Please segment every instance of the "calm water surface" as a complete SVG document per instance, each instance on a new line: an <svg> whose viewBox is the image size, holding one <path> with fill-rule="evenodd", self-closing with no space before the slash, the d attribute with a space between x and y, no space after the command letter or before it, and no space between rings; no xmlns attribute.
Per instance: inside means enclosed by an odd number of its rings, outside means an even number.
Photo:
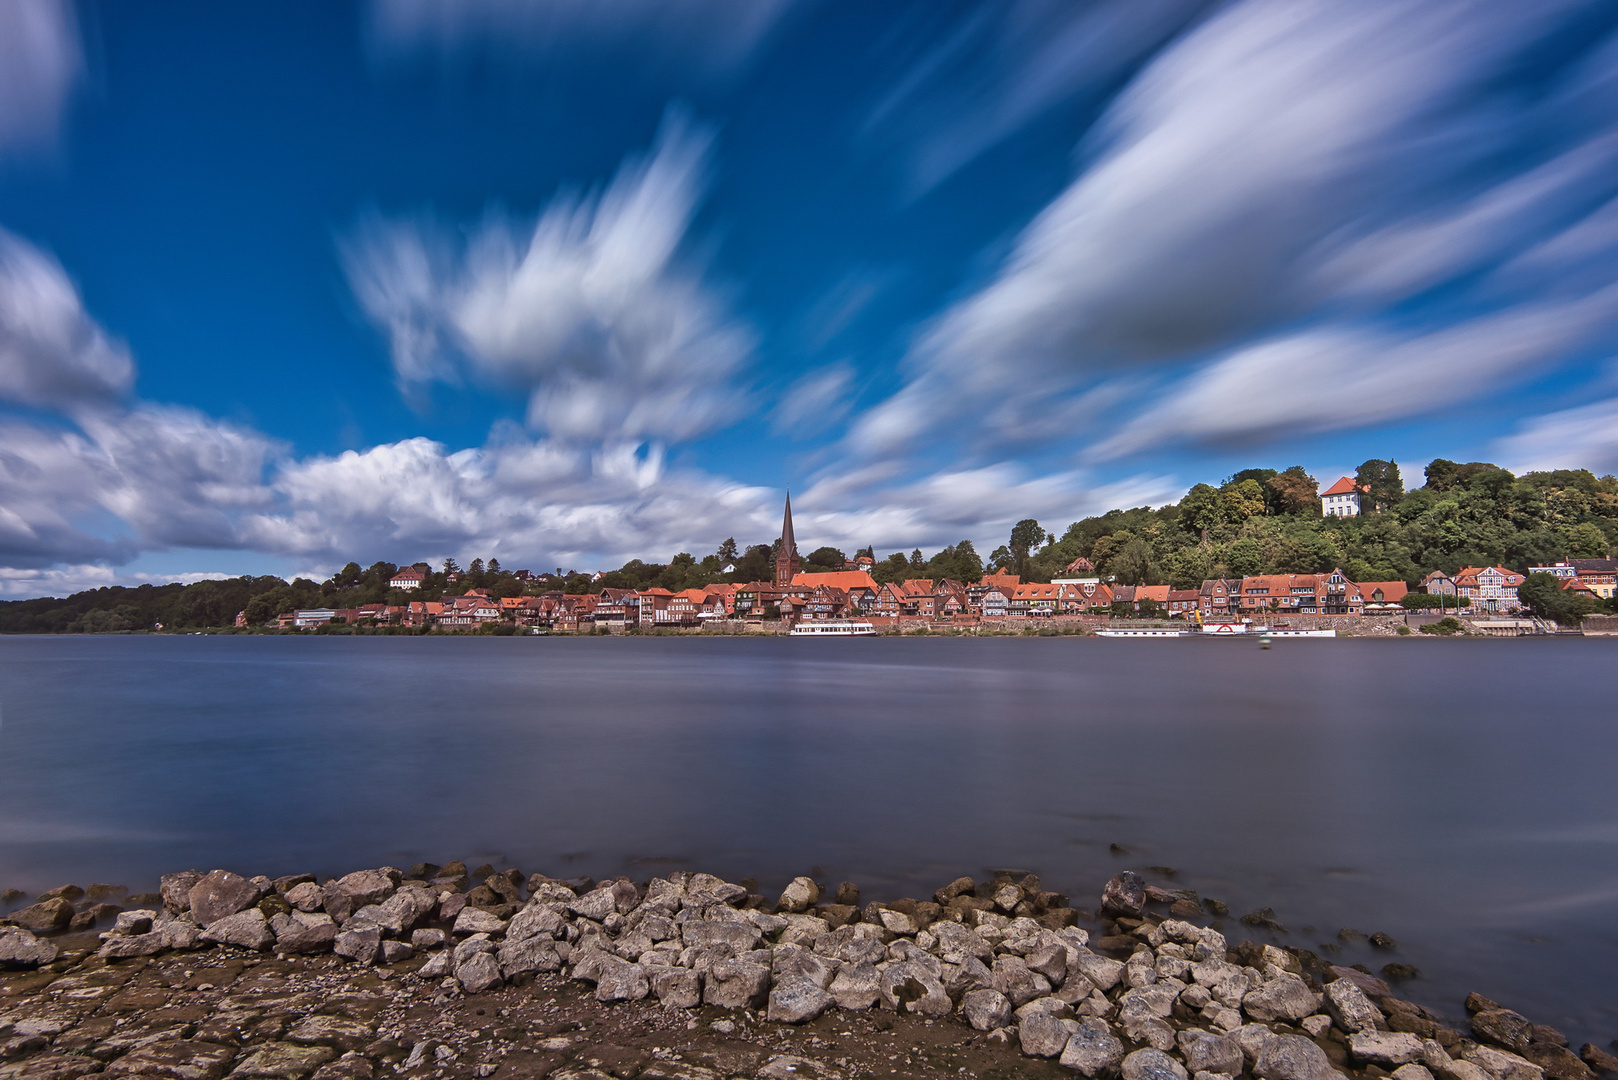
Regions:
<svg viewBox="0 0 1618 1080"><path fill-rule="evenodd" d="M1407 993L1451 1016L1473 988L1600 1044L1618 1034L1618 641L1283 641L1266 653L1251 642L1036 640L467 639L130 637L0 639L0 883L35 891L65 882L115 881L146 889L167 869L224 867L273 874L464 858L565 875L627 873L641 880L679 865L759 880L767 892L798 872L859 882L868 898L926 894L959 874L1022 867L1090 905L1106 877L1124 867L1172 866L1176 884L1225 900L1236 913L1271 905L1293 944L1317 948L1344 927L1390 933L1424 974ZM1342 961L1380 965L1393 957L1346 949Z"/></svg>

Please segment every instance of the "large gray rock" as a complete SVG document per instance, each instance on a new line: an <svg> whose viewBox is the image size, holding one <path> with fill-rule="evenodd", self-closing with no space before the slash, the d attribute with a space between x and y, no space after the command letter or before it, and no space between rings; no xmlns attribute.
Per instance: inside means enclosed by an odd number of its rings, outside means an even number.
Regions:
<svg viewBox="0 0 1618 1080"><path fill-rule="evenodd" d="M777 907L780 912L803 913L820 900L820 887L810 878L801 876L793 879L787 886L780 897Z"/></svg>
<svg viewBox="0 0 1618 1080"><path fill-rule="evenodd" d="M467 993L476 994L499 986L503 978L498 962L493 954L485 952L475 952L456 963L454 969L455 976Z"/></svg>
<svg viewBox="0 0 1618 1080"><path fill-rule="evenodd" d="M200 942L201 929L187 912L174 916L160 919L154 923L153 932L161 935L165 949L182 950L197 948Z"/></svg>
<svg viewBox="0 0 1618 1080"><path fill-rule="evenodd" d="M537 936L553 938L565 932L566 920L557 910L544 904L536 904L526 908L514 915L505 928L505 936L508 941L518 941Z"/></svg>
<svg viewBox="0 0 1618 1080"><path fill-rule="evenodd" d="M122 936L130 936L144 934L150 932L157 917L157 911L149 909L136 909L121 912L117 915L110 933Z"/></svg>
<svg viewBox="0 0 1618 1080"><path fill-rule="evenodd" d="M769 968L737 958L716 962L705 975L704 1000L706 1004L724 1008L758 1007L766 1004L770 980Z"/></svg>
<svg viewBox="0 0 1618 1080"><path fill-rule="evenodd" d="M1281 1020L1296 1021L1316 1011L1320 1004L1320 996L1311 991L1300 977L1287 973L1268 980L1242 997L1241 1006L1250 1018L1264 1022Z"/></svg>
<svg viewBox="0 0 1618 1080"><path fill-rule="evenodd" d="M47 933L67 929L75 913L72 904L62 897L53 897L10 913L6 918L20 927L35 933Z"/></svg>
<svg viewBox="0 0 1618 1080"><path fill-rule="evenodd" d="M326 912L340 923L344 923L357 910L368 905L380 903L390 895L394 888L394 880L386 873L380 870L372 869L353 872L327 884L322 891L322 902Z"/></svg>
<svg viewBox="0 0 1618 1080"><path fill-rule="evenodd" d="M381 958L382 933L379 927L355 923L345 927L335 935L333 942L333 950L336 954L363 964L373 965L379 962Z"/></svg>
<svg viewBox="0 0 1618 1080"><path fill-rule="evenodd" d="M201 939L256 950L268 949L275 941L275 936L263 912L256 908L249 909L212 920L202 932ZM196 910L196 901L193 897L193 910Z"/></svg>
<svg viewBox="0 0 1618 1080"><path fill-rule="evenodd" d="M1026 958L1026 964L1029 970L1046 978L1052 987L1059 987L1065 981L1069 958L1069 950L1062 942L1051 940L1039 942Z"/></svg>
<svg viewBox="0 0 1618 1080"><path fill-rule="evenodd" d="M962 924L949 921L942 921L933 924L928 931L934 935L936 955L945 963L958 965L973 957L984 962L992 961L994 948L978 933Z"/></svg>
<svg viewBox="0 0 1618 1080"><path fill-rule="evenodd" d="M270 919L270 926L275 935L275 948L277 952L288 954L311 954L331 951L338 931L335 921L323 912L311 913L297 910L290 914L277 914Z"/></svg>
<svg viewBox="0 0 1618 1080"><path fill-rule="evenodd" d="M663 1005L681 1008L694 1008L700 1005L702 1000L702 973L682 968L652 969L649 980L652 992Z"/></svg>
<svg viewBox="0 0 1618 1080"><path fill-rule="evenodd" d="M190 905L189 894L191 887L205 875L195 869L162 875L160 882L160 893L164 906L170 911L177 913L188 911Z"/></svg>
<svg viewBox="0 0 1618 1080"><path fill-rule="evenodd" d="M1147 1048L1134 1051L1124 1058L1120 1071L1124 1080L1189 1080L1185 1067L1163 1051L1153 1048Z"/></svg>
<svg viewBox="0 0 1618 1080"><path fill-rule="evenodd" d="M1523 1053L1534 1040L1533 1025L1527 1018L1512 1010L1501 1008L1479 1010L1471 1016L1471 1029L1479 1041L1494 1044L1519 1054Z"/></svg>
<svg viewBox="0 0 1618 1080"><path fill-rule="evenodd" d="M1341 1027L1348 1032L1375 1031L1385 1020L1384 1015L1357 984L1349 979L1339 978L1325 986L1325 1007Z"/></svg>
<svg viewBox="0 0 1618 1080"><path fill-rule="evenodd" d="M1266 1032L1267 1037L1258 1044L1253 1074L1261 1080L1341 1080L1341 1074L1334 1069L1323 1050L1314 1042L1302 1036L1289 1034L1277 1034Z"/></svg>
<svg viewBox="0 0 1618 1080"><path fill-rule="evenodd" d="M323 890L313 882L302 882L288 889L283 895L288 904L299 911L310 913L321 910L324 898Z"/></svg>
<svg viewBox="0 0 1618 1080"><path fill-rule="evenodd" d="M1052 988L1049 981L1044 976L1030 970L1025 960L1016 956L1000 956L995 959L991 971L992 987L1005 995L1012 1003L1014 1008L1036 998L1048 995Z"/></svg>
<svg viewBox="0 0 1618 1080"><path fill-rule="evenodd" d="M1086 948L1070 949L1069 980L1079 975L1103 992L1111 990L1124 978L1125 963L1094 953Z"/></svg>
<svg viewBox="0 0 1618 1080"><path fill-rule="evenodd" d="M433 913L438 903L436 894L425 888L407 887L399 889L379 904L370 904L356 910L353 917L363 919L380 927L393 937L403 937Z"/></svg>
<svg viewBox="0 0 1618 1080"><path fill-rule="evenodd" d="M846 964L868 962L874 965L885 958L886 950L881 941L861 933L858 925L847 925L817 937L813 944L813 951Z"/></svg>
<svg viewBox="0 0 1618 1080"><path fill-rule="evenodd" d="M602 1002L621 1001L635 1001L643 999L651 993L647 969L641 965L614 957L603 958L596 986L596 998Z"/></svg>
<svg viewBox="0 0 1618 1080"><path fill-rule="evenodd" d="M886 1006L897 1011L935 1017L948 1015L954 1006L938 974L917 960L908 960L878 966L878 984L882 999Z"/></svg>
<svg viewBox="0 0 1618 1080"><path fill-rule="evenodd" d="M835 1003L834 997L812 979L800 974L793 974L780 979L769 993L767 1009L767 1019L773 1022L799 1024L814 1020Z"/></svg>
<svg viewBox="0 0 1618 1080"><path fill-rule="evenodd" d="M31 968L52 962L57 958L58 949L54 943L39 940L31 931L20 927L0 927L0 967Z"/></svg>
<svg viewBox="0 0 1618 1080"><path fill-rule="evenodd" d="M1542 1080L1544 1072L1541 1067L1514 1053L1482 1045L1467 1048L1463 1054L1464 1060L1476 1065L1494 1080Z"/></svg>
<svg viewBox="0 0 1618 1080"><path fill-rule="evenodd" d="M996 990L986 988L969 991L961 999L959 1010L973 1028L979 1031L990 1031L1009 1025L1013 1013L1009 999Z"/></svg>
<svg viewBox="0 0 1618 1080"><path fill-rule="evenodd" d="M1232 1038L1194 1029L1181 1032L1178 1037L1178 1043L1189 1070L1193 1073L1213 1073L1234 1076L1240 1074L1244 1067L1244 1056L1240 1046Z"/></svg>
<svg viewBox="0 0 1618 1080"><path fill-rule="evenodd" d="M787 978L799 977L807 979L823 990L829 987L840 965L837 961L831 960L799 946L789 945L780 945L773 950L771 962L772 976L778 982Z"/></svg>
<svg viewBox="0 0 1618 1080"><path fill-rule="evenodd" d="M1405 1064L1421 1060L1424 1056L1423 1041L1418 1036L1408 1033L1398 1033L1371 1030L1355 1032L1348 1036L1349 1051L1356 1059L1385 1066Z"/></svg>
<svg viewBox="0 0 1618 1080"><path fill-rule="evenodd" d="M868 959L857 962L842 964L828 989L840 1008L854 1010L870 1009L881 997L880 979L876 966Z"/></svg>
<svg viewBox="0 0 1618 1080"><path fill-rule="evenodd" d="M465 935L480 933L493 934L502 932L506 926L506 921L489 911L469 906L462 909L456 918L453 927L453 933Z"/></svg>
<svg viewBox="0 0 1618 1080"><path fill-rule="evenodd" d="M1167 1050L1175 1046L1175 1031L1166 1021L1172 1012L1179 983L1160 983L1128 990L1119 1000L1118 1022L1129 1039L1145 1043L1158 1050Z"/></svg>
<svg viewBox="0 0 1618 1080"><path fill-rule="evenodd" d="M258 883L226 870L215 869L202 877L189 889L188 908L194 920L205 928L220 920L243 911L257 902L264 895Z"/></svg>
<svg viewBox="0 0 1618 1080"><path fill-rule="evenodd" d="M1061 1065L1075 1070L1085 1077L1093 1077L1116 1068L1124 1058L1124 1047L1122 1042L1114 1036L1108 1024L1098 1019L1088 1019L1081 1022L1069 1039L1059 1059Z"/></svg>
<svg viewBox="0 0 1618 1080"><path fill-rule="evenodd" d="M555 941L545 936L535 935L515 941L508 939L500 945L497 955L500 966L507 979L523 974L561 971L563 964L563 959Z"/></svg>
<svg viewBox="0 0 1618 1080"><path fill-rule="evenodd" d="M1138 918L1143 913L1146 899L1144 880L1133 871L1125 871L1111 878L1105 885L1102 894L1102 910L1110 913Z"/></svg>
<svg viewBox="0 0 1618 1080"><path fill-rule="evenodd" d="M169 948L164 934L158 930L143 934L122 936L113 936L106 939L98 951L98 955L106 959L125 959L137 957L157 955Z"/></svg>
<svg viewBox="0 0 1618 1080"><path fill-rule="evenodd" d="M759 942L762 937L757 927L748 922L725 920L703 920L686 922L681 928L682 942L687 946L726 945L739 952L752 950Z"/></svg>
<svg viewBox="0 0 1618 1080"><path fill-rule="evenodd" d="M1080 1024L1072 1019L1060 1018L1044 1012L1022 1013L1017 1026L1020 1045L1024 1054L1037 1057L1054 1057L1062 1053L1071 1037L1079 1030Z"/></svg>

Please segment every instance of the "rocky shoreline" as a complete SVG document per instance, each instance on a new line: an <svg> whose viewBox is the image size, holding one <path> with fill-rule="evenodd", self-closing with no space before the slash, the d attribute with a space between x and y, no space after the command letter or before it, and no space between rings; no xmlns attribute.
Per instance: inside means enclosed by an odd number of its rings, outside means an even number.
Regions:
<svg viewBox="0 0 1618 1080"><path fill-rule="evenodd" d="M1124 872L1105 884L1093 934L1075 923L1092 918L1027 874L955 880L928 899L863 904L848 882L829 893L810 878L795 878L775 901L712 875L681 873L647 882L568 880L453 864L360 870L337 879L244 877L224 870L167 874L155 895L64 885L0 920L0 1080L88 1076L353 1080L378 1077L548 1077L554 1080L689 1080L973 1076L1209 1080L1250 1075L1258 1080L1589 1080L1618 1073L1618 1057L1590 1043L1575 1052L1562 1034L1475 994L1467 999L1468 1029L1458 1031L1363 967L1338 967L1307 951L1227 938L1205 922L1224 912Z"/></svg>

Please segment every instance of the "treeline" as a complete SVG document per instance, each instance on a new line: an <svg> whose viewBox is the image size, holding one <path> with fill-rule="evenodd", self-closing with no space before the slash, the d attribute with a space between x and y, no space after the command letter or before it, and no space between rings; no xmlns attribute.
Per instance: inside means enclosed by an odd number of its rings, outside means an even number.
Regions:
<svg viewBox="0 0 1618 1080"><path fill-rule="evenodd" d="M914 577L978 582L986 569L1018 573L1027 581L1050 581L1080 556L1122 584L1163 584L1192 589L1208 578L1273 573L1321 573L1340 567L1353 581L1403 581L1413 586L1434 569L1452 573L1466 565L1499 565L1518 570L1567 558L1604 558L1618 546L1618 479L1577 469L1529 473L1521 477L1490 463L1435 460L1426 468L1423 486L1407 491L1396 463L1372 459L1356 470L1365 512L1353 518L1321 518L1317 480L1300 467L1242 470L1219 485L1197 484L1177 504L1116 510L1075 522L1057 536L1030 518L1016 523L1006 542L984 560L967 540L927 556L919 549L877 557L871 547L853 553L874 558L873 576L880 584ZM0 633L58 633L230 627L241 610L255 627L293 609L434 600L480 587L501 598L557 590L578 595L606 587L683 589L773 579L777 543L740 547L729 538L716 551L699 557L682 551L664 565L633 560L597 579L575 571L518 575L494 559L414 565L426 575L422 587L408 591L389 588L396 563L349 564L324 582L258 577L132 588L109 587L58 598L0 602ZM1542 613L1565 617L1587 603L1558 593L1553 582L1533 580L1523 590L1524 599ZM837 548L820 547L803 558L804 571L841 570L850 557Z"/></svg>

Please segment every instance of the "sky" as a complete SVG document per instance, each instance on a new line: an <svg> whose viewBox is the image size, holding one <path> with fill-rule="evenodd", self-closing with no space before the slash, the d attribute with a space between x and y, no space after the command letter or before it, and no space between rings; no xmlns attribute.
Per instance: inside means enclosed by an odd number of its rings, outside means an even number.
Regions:
<svg viewBox="0 0 1618 1080"><path fill-rule="evenodd" d="M247 573L324 576L348 562L499 558L505 567L592 569L774 540L789 488L800 546L930 551L965 538L990 551L1024 517L1053 529L1110 508L1160 504L1247 467L1303 465L1326 485L1370 457L1398 460L1410 484L1434 456L1535 468L1618 469L1618 10L1606 2L1429 0L299 0L255 3L0 2L0 597L60 595L80 588Z"/></svg>

